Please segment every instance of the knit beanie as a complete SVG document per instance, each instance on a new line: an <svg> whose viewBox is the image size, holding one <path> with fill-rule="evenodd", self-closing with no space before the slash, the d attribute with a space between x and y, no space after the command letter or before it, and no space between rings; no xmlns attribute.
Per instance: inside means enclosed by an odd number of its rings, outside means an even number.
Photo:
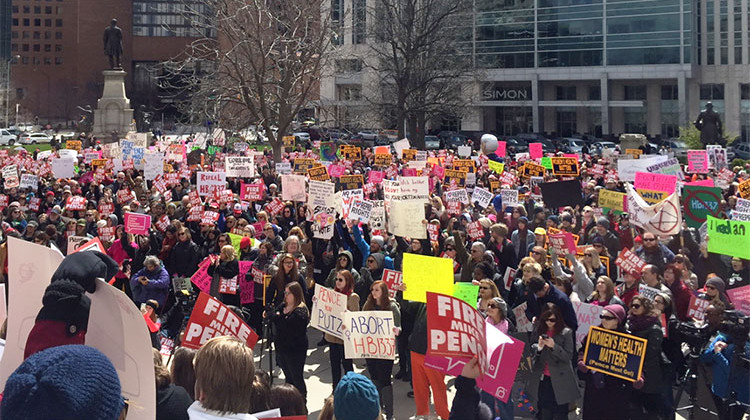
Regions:
<svg viewBox="0 0 750 420"><path fill-rule="evenodd" d="M605 229L609 229L610 227L610 223L606 218L602 217L601 217L597 220L596 224L605 228Z"/></svg>
<svg viewBox="0 0 750 420"><path fill-rule="evenodd" d="M248 237L242 237L240 241L240 248L242 249L246 249L250 247L251 247L252 243L251 239Z"/></svg>
<svg viewBox="0 0 750 420"><path fill-rule="evenodd" d="M383 236L377 235L371 237L371 242L376 242L380 247L382 250L384 247L384 240Z"/></svg>
<svg viewBox="0 0 750 420"><path fill-rule="evenodd" d="M353 372L348 372L339 382L334 392L334 415L337 420L375 420L380 415L380 401L378 392L375 386L370 379L360 374Z"/></svg>
<svg viewBox="0 0 750 420"><path fill-rule="evenodd" d="M119 378L115 369L110 360L96 349L82 345L65 345L47 349L33 355L24 361L7 379L0 408L2 417L8 419L25 419L29 420L54 418L62 420L89 419L117 420L124 406Z"/></svg>
<svg viewBox="0 0 750 420"><path fill-rule="evenodd" d="M710 277L706 282L706 286L710 285L716 288L719 292L723 294L725 292L726 286L725 282L720 278L718 277Z"/></svg>
<svg viewBox="0 0 750 420"><path fill-rule="evenodd" d="M622 324L626 317L626 313L624 307L619 304L613 304L611 305L607 305L602 309L609 312L618 319L618 324Z"/></svg>

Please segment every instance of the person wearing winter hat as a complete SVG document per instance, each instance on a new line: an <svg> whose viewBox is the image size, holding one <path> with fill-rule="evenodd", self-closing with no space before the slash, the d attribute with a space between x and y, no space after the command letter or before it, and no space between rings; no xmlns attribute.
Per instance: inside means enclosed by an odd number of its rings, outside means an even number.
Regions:
<svg viewBox="0 0 750 420"><path fill-rule="evenodd" d="M119 377L111 361L103 354L95 348L82 345L62 345L43 350L26 359L8 378L4 388L0 414L4 419L23 419L30 420L55 418L56 419L90 419L115 420L125 417L127 409L122 395Z"/></svg>
<svg viewBox="0 0 750 420"><path fill-rule="evenodd" d="M339 382L334 392L334 415L337 420L375 420L380 418L380 400L378 392L372 381L368 378L360 374L353 372L348 372Z"/></svg>
<svg viewBox="0 0 750 420"><path fill-rule="evenodd" d="M610 221L603 217L601 217L596 221L596 226L592 231L589 237L590 243L593 243L593 238L601 238L605 247L606 247L610 257L610 260L614 260L613 256L616 258L621 248L620 242L618 238L610 229Z"/></svg>
<svg viewBox="0 0 750 420"><path fill-rule="evenodd" d="M585 383L583 410L583 419L589 420L608 419L628 419L628 398L612 398L613 395L627 395L629 382L618 378L588 369L583 360L585 346L578 351L578 369ZM626 318L626 312L624 306L617 304L604 306L601 316L601 328L621 332L625 332L624 326ZM583 338L585 343L587 338Z"/></svg>
<svg viewBox="0 0 750 420"><path fill-rule="evenodd" d="M512 242L518 261L529 255L529 253L535 244L535 237L533 232L528 228L529 224L528 218L525 216L521 216L517 221L517 229L511 233L511 244Z"/></svg>
<svg viewBox="0 0 750 420"><path fill-rule="evenodd" d="M727 308L732 309L733 307L728 298L725 292L726 288L726 284L724 280L712 274L707 280L704 287L706 291L700 295L701 298L712 301L719 300L723 302L727 307Z"/></svg>
<svg viewBox="0 0 750 420"><path fill-rule="evenodd" d="M372 253L381 253L385 256L384 263L384 267L388 269L394 269L394 263L392 258L386 254L385 243L384 237L380 235L372 235L369 244L364 240L360 226L356 223L351 226L351 232L354 242L362 255L362 266L367 267L366 263L368 256Z"/></svg>

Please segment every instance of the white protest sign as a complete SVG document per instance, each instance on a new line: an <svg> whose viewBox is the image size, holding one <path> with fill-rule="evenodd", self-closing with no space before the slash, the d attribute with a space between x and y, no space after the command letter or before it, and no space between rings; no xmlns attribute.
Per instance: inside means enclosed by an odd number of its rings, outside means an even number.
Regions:
<svg viewBox="0 0 750 420"><path fill-rule="evenodd" d="M639 294L652 301L653 302L655 297L660 293L661 293L661 290L656 288L650 287L644 284L640 284L639 287Z"/></svg>
<svg viewBox="0 0 750 420"><path fill-rule="evenodd" d="M392 143L396 156L400 159L402 156L402 151L405 149L409 149L410 145L409 140L405 138L396 142Z"/></svg>
<svg viewBox="0 0 750 420"><path fill-rule="evenodd" d="M348 311L343 313L345 329L344 349L346 359L358 358L395 360L396 350L396 343L394 329L395 325L392 311L362 311L352 312Z"/></svg>
<svg viewBox="0 0 750 420"><path fill-rule="evenodd" d="M35 190L38 186L38 175L28 174L25 173L21 175L20 182L20 188L30 188Z"/></svg>
<svg viewBox="0 0 750 420"><path fill-rule="evenodd" d="M73 178L75 175L74 167L74 163L75 159L66 157L64 158L55 158L51 159L51 167L53 174L54 178ZM61 150L67 150L66 148Z"/></svg>
<svg viewBox="0 0 750 420"><path fill-rule="evenodd" d="M225 156L225 171L228 177L255 177L255 171L254 156Z"/></svg>
<svg viewBox="0 0 750 420"><path fill-rule="evenodd" d="M385 211L384 202L381 200L372 200L373 206L370 216L369 224L372 230L376 231L381 230L385 230Z"/></svg>
<svg viewBox="0 0 750 420"><path fill-rule="evenodd" d="M77 159L78 155L77 151L73 149L60 149L58 152L59 157L62 158L70 158Z"/></svg>
<svg viewBox="0 0 750 420"><path fill-rule="evenodd" d="M464 189L458 189L445 192L446 202L459 202L463 204L469 204L469 201L467 191Z"/></svg>
<svg viewBox="0 0 750 420"><path fill-rule="evenodd" d="M81 245L85 243L89 240L86 236L75 236L73 235L68 237L67 244L67 255L71 254Z"/></svg>
<svg viewBox="0 0 750 420"><path fill-rule="evenodd" d="M577 317L578 327L576 331L576 344L578 349L583 345L583 340L588 333L591 326L599 326L601 322L599 317L602 313L603 307L592 304L590 304L579 302L573 302L573 306Z"/></svg>
<svg viewBox="0 0 750 420"><path fill-rule="evenodd" d="M512 309L515 316L516 320L517 327L516 328L517 332L529 332L533 331L533 324L528 318L525 313L527 306L527 302L523 302L523 303L519 305Z"/></svg>
<svg viewBox="0 0 750 420"><path fill-rule="evenodd" d="M197 188L200 196L212 196L226 189L226 172L196 172L197 180Z"/></svg>
<svg viewBox="0 0 750 420"><path fill-rule="evenodd" d="M286 201L306 201L305 176L299 175L290 175L281 175L282 191L282 199Z"/></svg>
<svg viewBox="0 0 750 420"><path fill-rule="evenodd" d="M282 174L288 174L292 172L292 166L290 162L281 162L279 163L275 163L275 169L277 173Z"/></svg>
<svg viewBox="0 0 750 420"><path fill-rule="evenodd" d="M633 182L635 181L635 174L638 172L648 172L647 168L665 161L669 159L669 157L664 155L641 155L639 159L620 159L617 163L619 180Z"/></svg>
<svg viewBox="0 0 750 420"><path fill-rule="evenodd" d="M373 207L372 202L367 200L363 200L361 201L355 201L350 210L349 219L356 219L364 223L369 223L370 218Z"/></svg>
<svg viewBox="0 0 750 420"><path fill-rule="evenodd" d="M360 201L364 200L364 196L363 189L356 189L352 190L344 190L336 193L341 195L340 206L341 204L341 209L340 213L343 219L348 219L350 210L355 201Z"/></svg>
<svg viewBox="0 0 750 420"><path fill-rule="evenodd" d="M737 201L735 208L733 211L744 213L750 213L750 200L741 198L738 198Z"/></svg>
<svg viewBox="0 0 750 420"><path fill-rule="evenodd" d="M471 146L459 146L457 150L458 156L461 157L467 157L471 156L472 150Z"/></svg>
<svg viewBox="0 0 750 420"><path fill-rule="evenodd" d="M160 153L154 152L150 152L145 154L144 159L144 178L147 180L152 180L156 179L159 175L163 175L164 171L164 156Z"/></svg>
<svg viewBox="0 0 750 420"><path fill-rule="evenodd" d="M45 150L47 151L42 151L38 153L36 159L37 161L45 159L51 156L52 155L52 151L50 150Z"/></svg>
<svg viewBox="0 0 750 420"><path fill-rule="evenodd" d="M429 177L399 177L398 181L400 190L400 200L421 200L426 203L429 199Z"/></svg>
<svg viewBox="0 0 750 420"><path fill-rule="evenodd" d="M347 296L343 294L316 284L311 314L310 326L324 332L340 338L344 339L344 334L341 328L343 320L343 315L347 308Z"/></svg>
<svg viewBox="0 0 750 420"><path fill-rule="evenodd" d="M483 188L475 188L472 195L471 199L472 203L478 203L479 207L486 208L493 198L493 193Z"/></svg>
<svg viewBox="0 0 750 420"><path fill-rule="evenodd" d="M518 206L519 202L518 197L518 191L514 189L501 189L501 198L503 207L507 207L509 206L514 207Z"/></svg>
<svg viewBox="0 0 750 420"><path fill-rule="evenodd" d="M427 234L425 225L420 222L424 219L424 205L423 201L409 200L407 201L394 201L390 204L389 221L390 232L397 236L408 237L412 239L427 239Z"/></svg>

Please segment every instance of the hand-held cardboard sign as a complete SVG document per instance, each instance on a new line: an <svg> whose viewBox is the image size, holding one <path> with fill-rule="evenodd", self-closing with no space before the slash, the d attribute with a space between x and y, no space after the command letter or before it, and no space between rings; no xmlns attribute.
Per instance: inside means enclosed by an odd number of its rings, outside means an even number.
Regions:
<svg viewBox="0 0 750 420"><path fill-rule="evenodd" d="M343 315L347 308L347 296L334 290L316 284L311 316L310 326L323 332L328 333L339 338L344 339L344 332L342 331Z"/></svg>
<svg viewBox="0 0 750 420"><path fill-rule="evenodd" d="M588 368L615 377L633 382L640 378L647 348L647 340L642 338L597 327L590 327L585 347L584 362Z"/></svg>
<svg viewBox="0 0 750 420"><path fill-rule="evenodd" d="M185 329L185 335L182 345L189 348L198 349L211 338L219 336L232 336L237 338L253 349L258 340L258 335L236 314L224 304L207 294L202 292L197 299L192 313Z"/></svg>
<svg viewBox="0 0 750 420"><path fill-rule="evenodd" d="M347 311L343 314L343 322L346 327L343 332L344 340L345 358L352 358L379 359L395 360L396 352L396 339L394 329L395 325L392 311Z"/></svg>
<svg viewBox="0 0 750 420"><path fill-rule="evenodd" d="M476 356L483 371L487 371L488 363L485 334L485 321L481 314L469 304L456 297L431 292L427 292L427 305L428 339L427 354L434 356L441 356L470 358Z"/></svg>
<svg viewBox="0 0 750 420"><path fill-rule="evenodd" d="M151 224L151 216L149 215L130 212L126 212L124 216L125 231L129 233L140 235L148 235L149 228Z"/></svg>

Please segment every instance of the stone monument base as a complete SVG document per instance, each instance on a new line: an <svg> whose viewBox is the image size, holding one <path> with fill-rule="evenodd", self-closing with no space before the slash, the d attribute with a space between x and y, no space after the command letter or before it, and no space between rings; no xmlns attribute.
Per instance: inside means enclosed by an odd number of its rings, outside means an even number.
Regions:
<svg viewBox="0 0 750 420"><path fill-rule="evenodd" d="M130 102L125 93L125 80L126 72L122 70L104 70L102 73L104 77L104 85L102 98L98 100L96 109L94 112L94 121L93 134L104 143L112 142L114 138L123 138L131 129L134 109L130 108ZM113 136L113 132L117 132L117 136Z"/></svg>

